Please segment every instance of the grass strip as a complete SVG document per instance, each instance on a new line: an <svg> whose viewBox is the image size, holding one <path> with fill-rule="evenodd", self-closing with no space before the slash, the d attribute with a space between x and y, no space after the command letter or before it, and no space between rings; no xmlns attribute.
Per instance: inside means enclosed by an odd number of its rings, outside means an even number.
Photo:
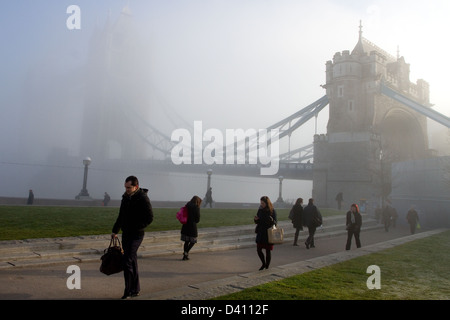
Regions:
<svg viewBox="0 0 450 320"><path fill-rule="evenodd" d="M0 240L17 240L37 238L48 238L106 234L110 233L113 225L118 215L118 207L80 207L46 206L0 206ZM199 228L253 224L253 218L256 213L257 209L208 209L201 209L201 218ZM179 230L181 226L176 217L177 208L154 208L154 221L145 231L153 231ZM282 221L288 219L289 209L277 209L278 220ZM334 215L343 213L336 210L324 210L323 215Z"/></svg>
<svg viewBox="0 0 450 320"><path fill-rule="evenodd" d="M450 299L450 230L436 235L414 241L375 253L363 256L281 280L246 289L240 292L219 297L214 300L431 300ZM372 265L380 267L380 289L368 289L367 282L372 273L367 273L367 268Z"/></svg>

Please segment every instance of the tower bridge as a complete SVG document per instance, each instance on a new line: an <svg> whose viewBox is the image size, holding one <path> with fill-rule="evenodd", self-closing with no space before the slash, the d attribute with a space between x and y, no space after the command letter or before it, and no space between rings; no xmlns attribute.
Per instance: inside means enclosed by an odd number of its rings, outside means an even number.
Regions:
<svg viewBox="0 0 450 320"><path fill-rule="evenodd" d="M139 164L149 171L170 172L204 173L211 168L218 174L263 177L313 180L313 196L320 205L333 206L336 193L343 192L347 200L371 197L384 198L390 193L390 166L392 162L430 157L427 133L427 117L450 128L450 118L431 109L429 98L429 84L422 79L413 84L409 78L410 66L403 57L393 57L362 36L362 27L360 27L358 42L352 51L346 50L335 54L332 61L326 62L326 83L322 86L326 91L324 96L290 116L269 126L267 130L278 130L280 141L287 141L288 150L279 154L279 169L275 176L259 176L261 164L203 164L175 165L171 160L171 152L176 143L165 133L148 121L142 105L135 100L137 88L123 94L123 101L116 101L111 98L99 98L93 92L113 91L123 87L120 83L131 76L139 74L139 70L119 68L117 72L127 72L111 77L113 64L100 64L106 71L97 73L100 78L90 79L92 91L87 93L86 110L86 132L81 151L99 162L126 157L144 159ZM302 129L304 124L318 115L328 105L329 117L326 134L319 135L311 133L312 143L302 147L291 148L291 134ZM114 50L114 30L102 30L106 35L98 35L98 39L110 39L93 50L95 57L108 56L108 61L125 61L134 58L122 59L128 52L124 46ZM133 130L120 131L116 123L122 123L126 118ZM141 151L150 148L155 153L151 160L144 157ZM245 150L248 157L248 145Z"/></svg>

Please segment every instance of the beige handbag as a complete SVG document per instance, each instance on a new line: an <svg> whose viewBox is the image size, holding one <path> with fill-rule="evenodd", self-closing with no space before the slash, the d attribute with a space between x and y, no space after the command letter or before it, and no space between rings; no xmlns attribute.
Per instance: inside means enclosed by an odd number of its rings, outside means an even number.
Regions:
<svg viewBox="0 0 450 320"><path fill-rule="evenodd" d="M283 242L284 231L283 228L279 227L277 229L276 225L271 226L273 227L267 229L268 235L268 242L272 244L282 244Z"/></svg>

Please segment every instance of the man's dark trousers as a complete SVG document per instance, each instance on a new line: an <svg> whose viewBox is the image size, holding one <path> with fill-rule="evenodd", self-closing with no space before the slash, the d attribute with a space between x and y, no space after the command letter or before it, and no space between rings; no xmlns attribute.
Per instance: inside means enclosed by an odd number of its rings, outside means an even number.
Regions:
<svg viewBox="0 0 450 320"><path fill-rule="evenodd" d="M308 226L308 230L309 234L308 238L307 238L305 243L307 246L307 248L316 246L314 244L314 235L316 231L316 227L314 226Z"/></svg>
<svg viewBox="0 0 450 320"><path fill-rule="evenodd" d="M124 251L124 272L125 286L124 295L127 296L140 293L139 275L138 271L137 254L138 249L142 242L144 237L144 233L136 233L127 234L129 233L123 233L122 238L122 243Z"/></svg>

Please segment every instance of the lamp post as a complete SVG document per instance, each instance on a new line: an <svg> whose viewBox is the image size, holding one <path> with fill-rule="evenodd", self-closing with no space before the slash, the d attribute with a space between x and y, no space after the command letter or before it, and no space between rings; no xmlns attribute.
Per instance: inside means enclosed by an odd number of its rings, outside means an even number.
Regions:
<svg viewBox="0 0 450 320"><path fill-rule="evenodd" d="M211 181L212 169L208 169L207 172L207 177L208 175L207 182L207 190L209 190L211 186Z"/></svg>
<svg viewBox="0 0 450 320"><path fill-rule="evenodd" d="M87 158L83 159L84 171L83 186L78 196L76 196L76 199L91 199L91 198L86 187L87 185L88 167L92 161L90 157L85 157Z"/></svg>
<svg viewBox="0 0 450 320"><path fill-rule="evenodd" d="M282 182L284 178L283 176L280 176L278 177L279 181L279 196L276 202L281 204L281 203L285 202L284 201L282 197Z"/></svg>

